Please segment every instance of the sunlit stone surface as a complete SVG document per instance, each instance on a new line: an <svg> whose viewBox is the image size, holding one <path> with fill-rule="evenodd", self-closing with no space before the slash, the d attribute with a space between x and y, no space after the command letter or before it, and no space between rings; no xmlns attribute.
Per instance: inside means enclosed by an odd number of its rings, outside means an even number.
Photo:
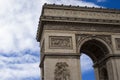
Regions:
<svg viewBox="0 0 120 80"><path fill-rule="evenodd" d="M89 56L92 60L95 73L96 80L119 80L120 78L120 68L119 70L120 64L120 15L120 11L118 10L109 9L93 8L83 7L73 6L69 6L45 4L43 7L42 14L40 18L40 22L38 28L37 35L37 39L40 43L41 49L41 61L40 66L42 74L42 80L81 80L80 59L81 53L84 53Z"/></svg>

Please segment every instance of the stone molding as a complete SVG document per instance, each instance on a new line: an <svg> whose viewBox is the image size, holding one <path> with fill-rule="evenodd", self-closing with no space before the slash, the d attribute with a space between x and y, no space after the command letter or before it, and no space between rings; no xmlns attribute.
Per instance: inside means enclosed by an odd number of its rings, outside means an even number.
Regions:
<svg viewBox="0 0 120 80"><path fill-rule="evenodd" d="M96 24L100 25L98 24L115 25L120 25L120 18L117 17L120 17L120 10L108 9L95 8L83 7L73 6L69 5L71 6L61 5L55 5L45 4L43 7L42 13L40 18L39 25L37 33L37 38L36 36L37 41L40 41L42 32L43 30L43 28L46 22L55 22L53 23L57 22L72 23L79 23ZM56 9L60 10L64 10L73 11L72 14L75 15L74 11L79 11L84 12L85 10L85 14L89 16L90 16L90 17L87 17L87 19L85 15L85 17L80 16L82 17L72 17L68 16L68 18L66 15L62 16L58 15L60 16L58 16L44 15L45 11L43 11L48 9L50 9L54 11ZM97 16L99 17L91 18L90 18L92 16L90 15ZM60 12L64 13L63 11ZM66 14L68 13L66 12L65 12ZM95 13L95 15L92 14ZM106 16L107 18L104 17ZM102 17L104 18L101 18ZM108 18L110 19L107 19Z"/></svg>
<svg viewBox="0 0 120 80"><path fill-rule="evenodd" d="M51 20L56 21L64 20L78 22L78 21L81 22L79 21L83 22L82 21L88 22L92 21L90 22L100 22L104 24L105 23L120 23L120 17L119 19L120 15L120 10L106 9L97 8L79 7L71 6L71 5L69 6L59 5L45 4L43 7L42 15L40 19L41 20L47 20L47 19L51 21Z"/></svg>
<svg viewBox="0 0 120 80"><path fill-rule="evenodd" d="M94 32L108 32L112 33L110 32L115 33L119 33L120 32L119 25L107 25L103 24L105 25L101 24L89 24L85 23L87 24L83 23L65 23L61 22L63 23L59 22L54 23L56 22L46 22L46 24L45 24L43 29L46 30L52 30L67 31L73 31L78 32L76 31L80 32L79 31Z"/></svg>
<svg viewBox="0 0 120 80"><path fill-rule="evenodd" d="M89 18L79 18L65 17L61 17L47 16L43 16L39 19L41 19L41 21L52 21L57 22L61 21L66 22L74 22L79 23L77 22L82 23L91 23L104 24L111 24L116 25L114 24L119 25L120 25L120 20L114 20L110 19L112 20L107 19L109 20L105 19L101 19L95 18L97 19Z"/></svg>
<svg viewBox="0 0 120 80"><path fill-rule="evenodd" d="M58 32L54 31L56 32L50 31L45 31L45 36L44 34L45 40L45 52L57 53L61 52L62 53L76 53L76 45L75 34L74 33L70 33L57 31Z"/></svg>

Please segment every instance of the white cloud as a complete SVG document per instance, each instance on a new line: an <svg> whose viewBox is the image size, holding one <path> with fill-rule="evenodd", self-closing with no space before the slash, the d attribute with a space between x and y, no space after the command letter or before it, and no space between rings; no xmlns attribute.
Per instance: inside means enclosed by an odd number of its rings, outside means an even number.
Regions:
<svg viewBox="0 0 120 80"><path fill-rule="evenodd" d="M39 57L36 57L32 55L26 54L26 55L18 57L10 57L0 56L0 79L3 80L24 80L24 78L30 77L37 78L38 76L38 79L40 75L39 64Z"/></svg>
<svg viewBox="0 0 120 80"><path fill-rule="evenodd" d="M97 2L105 2L107 0L97 0Z"/></svg>
<svg viewBox="0 0 120 80"><path fill-rule="evenodd" d="M40 71L38 66L39 62L35 63L31 63L19 64L15 64L9 65L7 68L6 66L0 69L0 79L3 80L24 80L24 78L31 77L35 78L40 76Z"/></svg>
<svg viewBox="0 0 120 80"><path fill-rule="evenodd" d="M25 49L29 49L34 51L39 50L38 44L35 39L36 35L37 28L39 16L40 15L41 7L44 3L48 3L65 4L77 5L84 6L98 6L94 4L76 0L39 0L30 0L32 1L26 0L23 1L19 0L1 0L0 3L0 9L1 7L0 14L0 44L1 44L0 48L0 52L8 53L11 52L17 52L21 51Z"/></svg>
<svg viewBox="0 0 120 80"><path fill-rule="evenodd" d="M17 52L27 49L31 49L29 50L34 51L39 50L38 44L35 39L37 27L39 15L39 12L38 7L40 6L35 6L40 4L36 2L38 1L38 0L34 2L33 1L35 0L31 0L32 1L28 2L29 0L27 0L23 2L19 0L6 0L2 2L1 3L1 4L5 4L1 7L3 9L0 12L0 18L1 16L0 20L1 24L0 25L0 44L1 44L0 48L0 52L7 53L9 54L9 52Z"/></svg>
<svg viewBox="0 0 120 80"><path fill-rule="evenodd" d="M84 2L85 1L71 0L0 0L0 80L20 80L31 77L39 77L40 75L40 71L38 67L39 63L39 61L38 57L32 55L28 55L23 51L30 50L34 55L37 54L38 56L39 48L39 43L35 40L38 22L41 11L42 8L41 8L44 3L51 3L72 5L87 6L91 6L98 7L98 6L92 3ZM82 63L86 68L87 64L83 63ZM15 57L13 57L13 55L18 55ZM7 55L7 57L5 56L3 55ZM87 70L82 69L85 71ZM36 52L38 53L35 53Z"/></svg>
<svg viewBox="0 0 120 80"><path fill-rule="evenodd" d="M3 63L3 62L7 64L17 64L30 63L39 62L39 56L35 56L30 54L24 54L26 55L18 56L10 57L2 56L1 54L0 59L1 63Z"/></svg>
<svg viewBox="0 0 120 80"><path fill-rule="evenodd" d="M81 68L82 73L83 73L93 70L93 63L91 59L89 58L91 57L86 56L88 55L82 54L80 58Z"/></svg>

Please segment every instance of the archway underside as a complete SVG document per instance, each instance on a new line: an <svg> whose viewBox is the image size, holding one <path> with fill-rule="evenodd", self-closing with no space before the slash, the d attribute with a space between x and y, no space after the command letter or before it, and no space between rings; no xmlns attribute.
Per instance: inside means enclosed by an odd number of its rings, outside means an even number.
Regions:
<svg viewBox="0 0 120 80"><path fill-rule="evenodd" d="M105 57L105 55L109 53L107 47L101 42L94 39L90 40L89 40L85 42L82 46L80 50L80 52L85 54L89 56L93 61L94 62L98 61Z"/></svg>
<svg viewBox="0 0 120 80"><path fill-rule="evenodd" d="M109 52L106 46L107 45L105 45L101 42L97 40L93 39L91 40L89 40L85 42L84 43L81 47L80 50L80 52L85 54L89 56L93 61L93 63L97 63L98 62L106 56ZM100 66L96 66L98 69L99 77L95 79L99 80L97 79L104 80L108 80L108 74L107 69L106 62L102 62L102 66L100 63Z"/></svg>

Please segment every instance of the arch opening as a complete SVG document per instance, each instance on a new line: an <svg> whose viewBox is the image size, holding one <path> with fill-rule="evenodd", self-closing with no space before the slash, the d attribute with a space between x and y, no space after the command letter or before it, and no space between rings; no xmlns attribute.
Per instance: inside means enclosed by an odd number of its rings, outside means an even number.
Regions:
<svg viewBox="0 0 120 80"><path fill-rule="evenodd" d="M109 51L104 43L101 42L95 39L91 39L93 40L89 40L83 43L80 49L80 53L83 54L83 53L89 57L91 58L89 59L91 59L93 63L91 64L89 64L91 65L87 67L89 67L94 65L94 64L98 62L104 58L105 58L105 57L109 52ZM97 65L99 75L99 79L102 80L108 80L108 73L106 67L106 63L103 62L101 66L101 64ZM95 67L94 67L92 68L91 68L93 75L96 76L96 72L94 72ZM101 67L102 67L104 66L104 67L102 70ZM91 79L94 80L95 80L95 78ZM96 80L98 79L97 77ZM82 80L84 80L83 78Z"/></svg>
<svg viewBox="0 0 120 80"><path fill-rule="evenodd" d="M106 46L107 45L105 45L101 42L97 40L93 39L91 40L89 40L84 43L81 47L80 49L80 53L84 53L90 57L93 61L94 63L100 60L105 57L105 54L106 56L109 52Z"/></svg>
<svg viewBox="0 0 120 80"><path fill-rule="evenodd" d="M93 62L91 58L85 54L83 52L80 58L80 62L81 66L80 65L81 71L81 76L82 80L95 80L95 74L93 66Z"/></svg>

